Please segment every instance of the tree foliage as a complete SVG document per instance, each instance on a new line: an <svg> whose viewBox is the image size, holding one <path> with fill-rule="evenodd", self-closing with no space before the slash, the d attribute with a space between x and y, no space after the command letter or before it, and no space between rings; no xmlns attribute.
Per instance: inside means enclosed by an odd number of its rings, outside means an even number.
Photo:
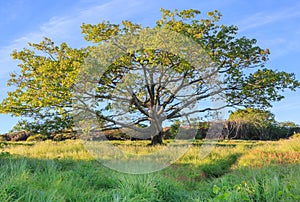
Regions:
<svg viewBox="0 0 300 202"><path fill-rule="evenodd" d="M239 139L252 139L273 140L277 140L281 138L287 138L293 135L293 133L299 131L298 125L292 122L277 122L274 115L270 111L250 108L240 109L230 114L229 118L225 125L225 129L227 129L227 134L228 138Z"/></svg>
<svg viewBox="0 0 300 202"><path fill-rule="evenodd" d="M40 44L29 43L29 48L25 48L20 51L15 51L11 54L13 59L20 61L19 65L20 71L15 73L11 73L10 78L7 84L16 88L13 92L9 92L7 98L2 101L1 106L1 112L5 113L9 113L15 116L29 117L31 119L20 121L20 125L25 129L38 132L49 133L72 127L72 117L70 113L72 110L72 93L71 88L77 75L79 69L87 53L85 49L76 49L70 48L65 42L57 46L49 38L45 38Z"/></svg>
<svg viewBox="0 0 300 202"><path fill-rule="evenodd" d="M277 123L275 120L275 116L270 111L266 111L257 109L249 108L245 108L247 109L241 109L234 112L230 115L228 120L229 122L228 126L229 130L229 134L233 135L234 136L230 138L257 139L270 139L267 137L271 131L269 130L277 125Z"/></svg>
<svg viewBox="0 0 300 202"><path fill-rule="evenodd" d="M124 20L121 25L104 22L97 25L83 24L82 29L86 39L98 44L99 48L96 55L104 55L104 49L112 50L112 46L119 46L128 50L124 56L113 63L105 70L104 75L97 84L97 92L95 96L102 105L109 104L96 112L103 122L105 128L116 127L123 127L145 134L153 136L161 134L163 122L198 113L213 111L232 106L264 108L271 107L272 102L281 100L284 96L279 92L286 89L295 90L300 86L293 73L279 72L265 68L265 63L268 59L269 49L263 49L256 45L256 40L243 37L237 37L237 26L218 25L221 15L218 11L209 12L206 19L199 19L200 11L195 10L171 11L162 9L162 19L157 21L154 30L162 32L166 30L181 34L191 39L201 47L215 64L212 70L207 66L200 71L187 60L171 52L165 51L159 48L136 50L131 50L119 39L129 34L134 36L139 35L143 36L143 32L149 28ZM208 98L212 98L217 95L226 102L217 108L207 107L201 108L198 103ZM213 79L217 87L211 89L207 78ZM141 129L135 125L147 122L149 127ZM198 107L188 112L184 111L192 105ZM200 58L204 56L199 54Z"/></svg>

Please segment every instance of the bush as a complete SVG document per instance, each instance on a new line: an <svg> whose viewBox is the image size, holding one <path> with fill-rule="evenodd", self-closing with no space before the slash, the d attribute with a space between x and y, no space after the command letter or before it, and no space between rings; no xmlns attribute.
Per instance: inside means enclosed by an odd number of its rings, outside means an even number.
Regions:
<svg viewBox="0 0 300 202"><path fill-rule="evenodd" d="M164 135L164 139L175 139L175 138L177 134L177 130L175 133L173 129L172 130L172 125L171 128L169 127L163 129Z"/></svg>
<svg viewBox="0 0 300 202"><path fill-rule="evenodd" d="M7 140L10 141L26 141L29 136L31 136L31 133L27 131L17 131L19 132L14 132L6 134L4 134L8 137Z"/></svg>
<svg viewBox="0 0 300 202"><path fill-rule="evenodd" d="M69 139L74 139L72 140L77 139L78 139L78 136L76 134L72 133L60 133L52 135L52 139L55 141L61 141Z"/></svg>
<svg viewBox="0 0 300 202"><path fill-rule="evenodd" d="M43 141L47 139L47 137L40 134L34 134L36 135L32 135L28 137L26 141Z"/></svg>
<svg viewBox="0 0 300 202"><path fill-rule="evenodd" d="M11 139L7 136L9 135L4 134L6 135L0 135L0 141L9 141Z"/></svg>

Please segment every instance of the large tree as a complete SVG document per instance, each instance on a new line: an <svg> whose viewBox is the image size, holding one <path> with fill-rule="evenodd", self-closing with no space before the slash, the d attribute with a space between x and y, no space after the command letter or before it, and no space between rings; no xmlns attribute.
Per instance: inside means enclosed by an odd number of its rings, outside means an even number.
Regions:
<svg viewBox="0 0 300 202"><path fill-rule="evenodd" d="M121 25L104 22L97 25L83 24L82 28L86 40L99 44L94 49L86 68L82 75L83 81L78 89L83 89L82 84L90 83L88 88L80 92L81 96L78 101L80 107L92 114L100 120L102 129L120 128L129 130L131 135L135 135L140 138L152 137L152 144L162 143L164 123L179 119L189 121L188 117L192 118L197 114L217 111L226 107L249 107L264 108L271 107L271 103L283 99L281 92L286 89L294 90L300 86L293 73L280 72L265 68L265 64L268 59L269 49L263 49L256 45L256 40L237 36L237 27L217 24L221 16L218 11L208 12L208 19L198 19L200 11L194 10L172 11L162 9L162 19L157 21L156 26L152 29L124 20ZM203 100L211 98L225 101L215 106L203 105ZM96 102L91 105L86 105L92 100ZM184 36L192 41L185 40Z"/></svg>
<svg viewBox="0 0 300 202"><path fill-rule="evenodd" d="M48 118L55 119L52 124L59 125L66 118L75 107L83 107L94 114L101 123L101 129L123 128L130 129L130 133L142 138L153 136L153 144L162 143L163 129L164 123L206 112L212 112L230 106L254 107L258 108L271 107L271 103L283 99L281 92L286 89L295 90L300 86L293 73L281 72L265 68L265 64L268 59L269 49L263 49L256 45L256 40L237 36L238 27L217 24L221 16L218 11L208 12L208 18L200 19L200 11L196 10L171 11L162 9L162 18L156 22L156 26L151 29L128 21L123 21L121 25L104 22L96 25L82 24L82 31L87 41L95 42L95 47L88 47L89 53L88 64L80 67L87 55L86 49L79 50L69 48L65 43L56 48L49 39L39 44L31 44L34 48L43 52L42 56L28 49L13 54L15 59L21 60L21 71L20 75L12 74L9 84L17 87L2 103L2 111L16 115L28 116L47 122ZM169 43L175 45L174 49L163 49L160 41L166 33L176 33L180 42L169 40ZM199 103L208 98L221 99L226 102L216 107L208 107ZM131 46L134 41L138 44L142 42L139 38L145 40L148 46ZM114 58L117 49L123 50L122 55ZM188 44L192 41L191 46L176 47L178 44ZM71 106L73 95L78 103ZM197 63L197 55L204 64ZM126 43L127 36L131 37L130 43ZM74 96L71 86L77 91ZM110 59L103 62L103 56ZM76 96L79 88L81 96ZM191 40L185 43L185 37ZM202 50L195 50L198 46ZM89 81L93 85L86 85Z"/></svg>

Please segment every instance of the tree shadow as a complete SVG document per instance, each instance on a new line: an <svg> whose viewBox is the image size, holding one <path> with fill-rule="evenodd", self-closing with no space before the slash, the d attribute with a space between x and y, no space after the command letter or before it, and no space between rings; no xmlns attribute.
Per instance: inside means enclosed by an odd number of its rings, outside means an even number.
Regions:
<svg viewBox="0 0 300 202"><path fill-rule="evenodd" d="M203 175L207 178L218 178L229 172L230 172L232 165L234 165L242 154L241 153L237 153L226 156L226 158L212 160L207 164L202 165L197 168L202 171L203 171Z"/></svg>

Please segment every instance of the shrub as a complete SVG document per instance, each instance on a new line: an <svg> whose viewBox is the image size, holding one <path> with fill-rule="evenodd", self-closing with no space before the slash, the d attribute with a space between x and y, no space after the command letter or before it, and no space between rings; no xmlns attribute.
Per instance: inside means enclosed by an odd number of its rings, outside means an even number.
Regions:
<svg viewBox="0 0 300 202"><path fill-rule="evenodd" d="M74 139L72 140L77 139L78 139L78 136L76 134L72 133L60 133L52 135L52 139L55 141L61 141L69 139Z"/></svg>
<svg viewBox="0 0 300 202"><path fill-rule="evenodd" d="M5 135L0 135L0 141L8 141L11 139L7 136L9 135L3 134Z"/></svg>
<svg viewBox="0 0 300 202"><path fill-rule="evenodd" d="M176 137L177 133L177 130L175 133L172 127L171 125L171 127L167 127L163 129L164 135L164 139L174 139Z"/></svg>
<svg viewBox="0 0 300 202"><path fill-rule="evenodd" d="M17 131L19 132L14 132L6 134L4 134L8 136L8 140L13 141L26 141L29 136L31 136L31 133L27 131Z"/></svg>
<svg viewBox="0 0 300 202"><path fill-rule="evenodd" d="M47 137L43 135L39 134L34 134L36 135L32 135L28 137L26 141L43 141L47 139Z"/></svg>

